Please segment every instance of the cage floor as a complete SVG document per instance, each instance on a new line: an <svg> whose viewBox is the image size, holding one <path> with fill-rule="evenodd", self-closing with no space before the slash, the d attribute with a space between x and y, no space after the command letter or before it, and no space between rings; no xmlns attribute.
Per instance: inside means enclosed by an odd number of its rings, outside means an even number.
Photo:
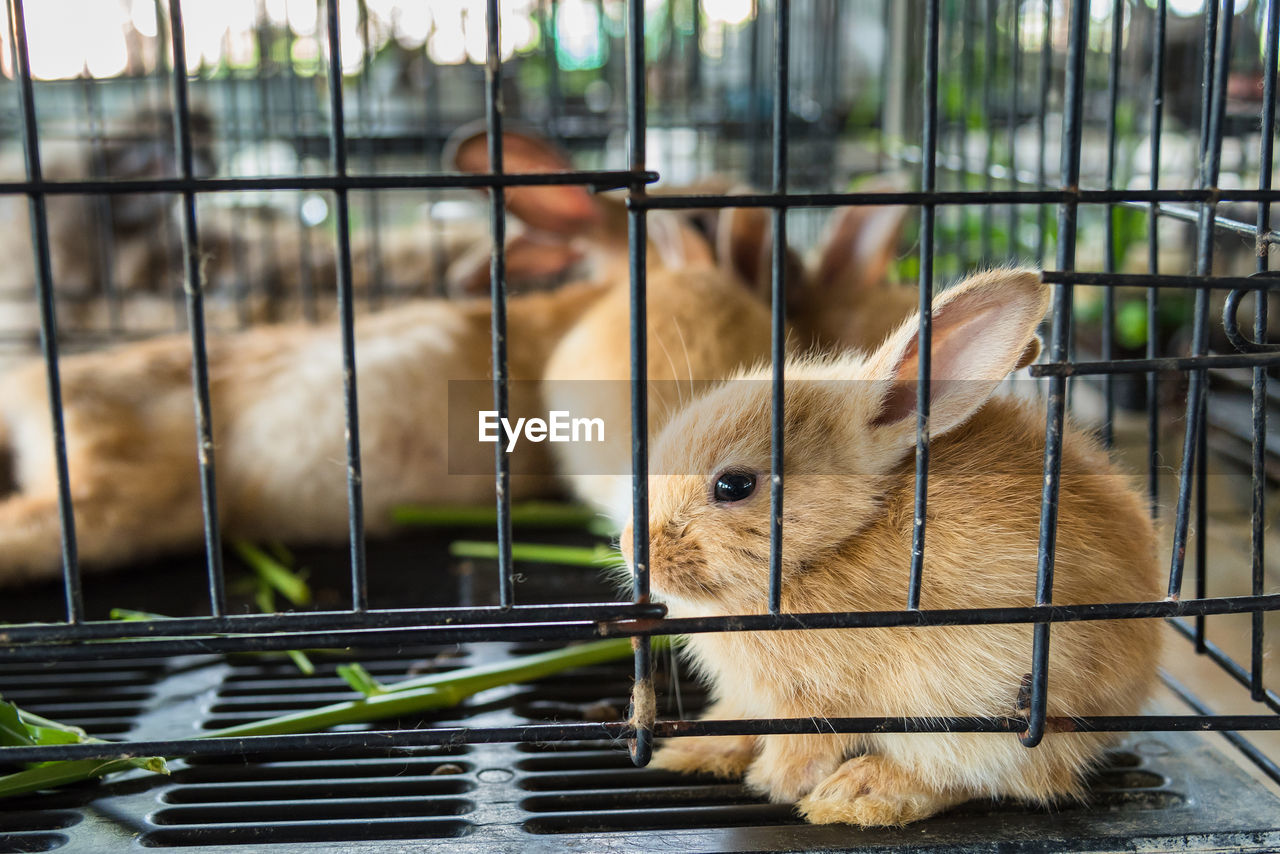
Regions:
<svg viewBox="0 0 1280 854"><path fill-rule="evenodd" d="M1143 734L1130 739L1092 780L1090 802L1038 809L1010 803L975 802L904 829L873 830L805 826L787 806L766 804L735 784L632 767L623 745L598 741L212 758L172 763L173 776L123 778L0 803L0 852L55 851L77 854L135 847L239 854L264 850L335 852L432 850L446 839L451 851L886 851L909 847L923 851L1280 850L1280 801L1239 770L1202 735ZM466 666L544 648L495 643L316 655L317 673L305 677L286 659L271 655L0 667L0 694L38 713L76 724L102 737L164 738L244 722L354 697L334 669L342 660L359 660L376 677L388 682L415 673ZM570 672L531 684L489 690L460 707L423 717L378 723L375 727L502 726L531 722L621 719L631 680L628 661ZM370 548L375 604L487 604L492 598L492 566L482 563L444 566L443 536L417 535ZM200 572L179 562L89 582L91 609L125 606L177 614L199 609ZM520 601L604 600L611 593L588 571L521 567ZM657 681L660 715L694 714L704 703L702 691L663 660ZM298 556L311 569L318 598L340 595L344 552L319 550ZM56 589L24 591L27 613L48 606L56 617Z"/></svg>

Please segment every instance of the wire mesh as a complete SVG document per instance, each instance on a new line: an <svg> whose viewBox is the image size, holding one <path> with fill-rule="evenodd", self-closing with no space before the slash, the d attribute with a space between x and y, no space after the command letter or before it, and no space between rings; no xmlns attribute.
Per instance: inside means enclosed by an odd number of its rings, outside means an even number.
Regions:
<svg viewBox="0 0 1280 854"><path fill-rule="evenodd" d="M854 77L840 71L850 11L842 4L767 2L739 28L713 22L697 4L599 3L596 51L610 52L584 87L553 0L537 3L540 44L526 56L505 50L502 3L486 0L479 68L410 58L401 72L426 90L405 116L375 94L374 20L364 2L347 30L347 4L326 0L312 36L284 35L259 21L255 73L229 72L215 89L190 59L181 2L161 3L151 72L107 83L87 74L70 86L40 81L54 99L83 101L93 168L72 178L44 175L40 151L55 138L39 113L24 2L8 0L7 74L14 82L26 172L0 181L0 196L27 198L35 300L53 429L66 611L64 622L7 626L0 661L47 661L418 642L634 638L637 691L653 679L649 635L1027 623L1034 626L1027 716L810 718L728 721L652 720L638 715L627 722L178 741L174 740L4 748L0 756L14 762L141 755L184 755L510 740L631 739L636 763L647 763L654 738L702 734L921 732L1013 732L1033 747L1047 731L1280 730L1277 714L1221 715L1200 704L1195 714L1053 718L1048 714L1050 626L1067 621L1164 618L1274 714L1280 699L1265 683L1265 616L1280 609L1280 595L1265 592L1268 381L1280 358L1266 343L1268 300L1278 281L1246 274L1223 238L1248 236L1254 272L1266 274L1277 235L1271 227L1277 4L1206 4L1199 19L1199 62L1174 66L1166 54L1195 55L1191 21L1171 18L1166 1L1112 3L1101 27L1090 3L919 0L923 32L910 30L886 2L869 11L887 27L879 104L860 116ZM387 253L392 190L430 192L431 279L441 288L445 234L436 215L454 192L487 190L493 404L500 418L509 413L507 190L548 184L627 189L632 471L648 472L647 216L654 211L769 209L772 380L769 596L757 615L671 619L649 597L648 479L634 477L631 602L540 605L519 603L512 549L511 463L500 444L495 449L498 602L477 608L372 608L362 494L356 315L396 296ZM114 275L120 247L103 212L142 193L177 196L179 213L156 226L179 232L182 291L190 340L209 615L129 625L85 618L59 381L63 307L49 233L51 200L79 197L93 202L108 334L129 338L130 284ZM787 244L812 239L823 208L919 206L916 252L897 261L899 278L918 282L920 314L913 530L905 610L794 614L783 610ZM323 319L318 296L332 285L342 363L351 606L303 614L230 614L217 499L206 314L216 298L205 262L207 199L234 197L241 217L251 193L285 196L288 213L263 225L293 273L302 318ZM1054 298L1047 361L1030 369L1045 382L1045 444L1034 606L923 610L928 510L931 301L941 280L994 261L1051 257ZM1146 486L1153 512L1159 510L1162 418L1184 373L1187 380L1167 600L1141 603L1052 604L1062 426L1089 377L1100 377L1102 441L1114 445L1123 394L1136 393L1144 415ZM1209 597L1209 404L1221 371L1249 371L1250 592ZM174 170L131 175L111 171L106 117L118 112L116 84L135 84L154 93L167 73ZM292 125L296 175L209 174L200 164L199 97L227 102L233 138L260 124L260 159L279 124ZM547 134L581 150L590 168L550 174L508 170L503 141L509 96L524 118L545 108ZM717 142L726 141L727 157L764 193L649 193L658 176L715 163ZM489 171L467 176L444 171L443 141L483 103ZM253 267L247 232L231 239L234 326L250 324ZM875 168L872 158L919 173L918 191L849 191L846 175ZM1243 666L1207 637L1207 617L1249 613L1249 664ZM1232 85L1245 65L1261 79L1256 120L1233 103ZM1213 291L1230 290L1223 327L1237 353L1216 345L1210 326ZM1194 233L1193 273L1173 273L1162 251ZM1247 293L1255 295L1252 342L1244 341L1236 316ZM1168 310L1192 330L1189 342L1162 333ZM598 154L619 129L626 130L625 158ZM1119 322L1140 317L1146 336L1126 343ZM1275 778L1275 764L1236 734L1237 744ZM524 91L529 56L542 56L543 78ZM589 107L597 82L611 90L605 110ZM344 41L353 35L365 45L349 68ZM841 146L844 125L859 126L858 146ZM1096 319L1080 294L1101 286ZM1189 543L1195 595L1183 595ZM332 250L314 221L331 216ZM1172 141L1185 156L1173 168L1164 157ZM1058 182L1050 181L1049 155L1060 158ZM1262 59L1239 49L1253 35ZM890 82L906 95L890 104Z"/></svg>

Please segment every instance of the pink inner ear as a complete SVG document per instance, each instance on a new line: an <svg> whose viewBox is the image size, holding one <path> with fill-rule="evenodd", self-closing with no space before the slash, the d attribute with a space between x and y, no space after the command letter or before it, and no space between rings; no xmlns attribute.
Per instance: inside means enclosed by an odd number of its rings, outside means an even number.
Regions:
<svg viewBox="0 0 1280 854"><path fill-rule="evenodd" d="M950 382L985 380L997 382L1010 370L1001 357L1004 349L999 327L999 307L993 305L969 315L969 300L961 299L952 303L935 317L931 335L930 398L932 404L956 391L975 391L956 386L948 387ZM903 420L917 411L917 392L919 372L918 339L913 337L897 366L893 383L885 398L882 410L873 422L873 426L883 426Z"/></svg>

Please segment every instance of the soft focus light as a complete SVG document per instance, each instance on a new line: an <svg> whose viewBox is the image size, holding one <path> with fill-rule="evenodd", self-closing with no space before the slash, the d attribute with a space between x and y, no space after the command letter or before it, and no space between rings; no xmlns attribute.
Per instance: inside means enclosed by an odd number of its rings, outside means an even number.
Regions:
<svg viewBox="0 0 1280 854"><path fill-rule="evenodd" d="M307 0L286 0L286 15L289 27L293 33L299 36L310 36L315 35L318 26L317 17L317 5Z"/></svg>
<svg viewBox="0 0 1280 854"><path fill-rule="evenodd" d="M422 2L404 4L398 8L394 21L394 31L397 42L406 49L415 49L422 46L426 41L431 31L432 25L432 17L431 10Z"/></svg>
<svg viewBox="0 0 1280 854"><path fill-rule="evenodd" d="M317 226L324 222L328 214L328 206L324 198L319 195L310 195L303 202L300 209L301 218L306 225L312 227Z"/></svg>
<svg viewBox="0 0 1280 854"><path fill-rule="evenodd" d="M464 41L463 15L462 4L456 0L448 0L441 2L437 1L433 9L434 29L428 41L427 51L432 62L438 65L456 65L465 61L467 53Z"/></svg>
<svg viewBox="0 0 1280 854"><path fill-rule="evenodd" d="M133 28L142 36L152 38L158 35L157 11L153 0L132 0L130 18Z"/></svg>
<svg viewBox="0 0 1280 854"><path fill-rule="evenodd" d="M123 5L106 3L85 3L72 0L45 0L24 5L32 75L40 79L66 79L80 76L87 69L97 76L116 76L127 68L128 56L125 34L130 15ZM76 26L67 26L68 21L74 21Z"/></svg>
<svg viewBox="0 0 1280 854"><path fill-rule="evenodd" d="M754 4L753 0L701 0L702 10L709 19L733 26L742 25L752 14Z"/></svg>
<svg viewBox="0 0 1280 854"><path fill-rule="evenodd" d="M1204 10L1204 0L1168 0L1168 8L1176 15L1182 17L1188 17L1199 14Z"/></svg>
<svg viewBox="0 0 1280 854"><path fill-rule="evenodd" d="M601 40L599 8L586 0L562 0L558 8L556 24L557 42L557 57L561 66L569 70L596 68L604 63L604 46Z"/></svg>

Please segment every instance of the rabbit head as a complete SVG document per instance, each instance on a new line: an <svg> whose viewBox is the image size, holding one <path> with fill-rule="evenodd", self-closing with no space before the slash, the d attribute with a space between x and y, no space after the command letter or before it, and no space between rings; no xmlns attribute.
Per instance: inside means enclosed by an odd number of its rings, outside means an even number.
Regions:
<svg viewBox="0 0 1280 854"><path fill-rule="evenodd" d="M763 612L766 602L770 540L770 371L764 367L728 381L674 415L654 442L650 472L650 566L654 593L671 602L674 611ZM880 511L879 500L889 479L901 476L915 445L917 419L918 325L915 317L898 328L876 352L799 360L787 364L785 399L785 490L783 577L794 579L869 524ZM1004 378L1039 353L1035 332L1048 306L1048 290L1033 271L999 270L976 275L934 299L929 429L934 439L962 426L981 408ZM630 549L630 530L621 535L624 554Z"/></svg>

